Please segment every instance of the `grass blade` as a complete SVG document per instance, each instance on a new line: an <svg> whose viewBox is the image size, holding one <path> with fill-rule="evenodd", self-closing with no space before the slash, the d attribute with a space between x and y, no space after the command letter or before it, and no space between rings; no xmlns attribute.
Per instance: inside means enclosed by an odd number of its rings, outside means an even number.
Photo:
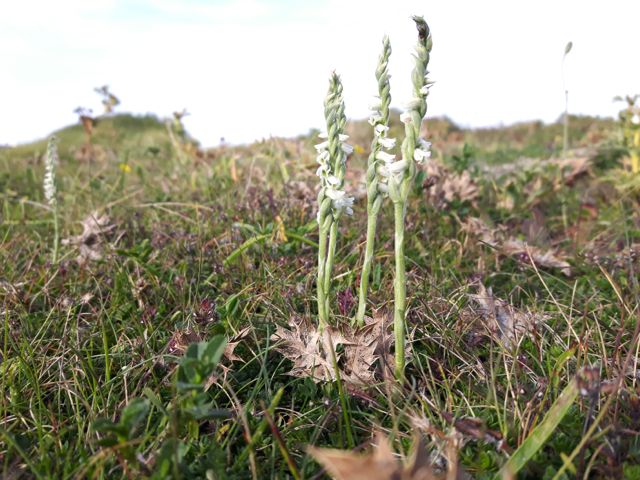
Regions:
<svg viewBox="0 0 640 480"><path fill-rule="evenodd" d="M542 421L531 433L514 453L501 470L499 474L496 478L513 478L540 449L555 430L562 420L575 400L579 392L576 380L574 378L566 387L550 408Z"/></svg>

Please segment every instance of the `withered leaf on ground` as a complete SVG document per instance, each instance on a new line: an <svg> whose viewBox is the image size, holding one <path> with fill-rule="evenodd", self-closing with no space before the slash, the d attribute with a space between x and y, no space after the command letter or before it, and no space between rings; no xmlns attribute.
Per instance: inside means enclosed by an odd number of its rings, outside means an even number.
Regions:
<svg viewBox="0 0 640 480"><path fill-rule="evenodd" d="M535 265L539 267L560 269L563 274L567 276L571 276L571 265L566 261L566 257L559 253L552 250L544 250L538 247L531 245L519 239L511 238L504 240L506 233L504 226L499 226L492 228L481 219L476 217L469 217L460 222L463 231L475 236L488 245L498 248L503 255L516 257L527 262L533 261ZM538 230L543 228L537 225Z"/></svg>
<svg viewBox="0 0 640 480"><path fill-rule="evenodd" d="M342 333L330 326L325 327L324 332L319 331L317 327L307 320L292 317L289 321L290 330L278 325L270 340L276 342L276 350L293 362L293 367L289 374L293 376L309 376L315 381L326 381L335 380L336 374L333 364L331 346L339 359L340 355L336 352L338 345L347 343Z"/></svg>
<svg viewBox="0 0 640 480"><path fill-rule="evenodd" d="M498 226L494 228L490 227L483 219L475 217L467 217L465 220L460 222L462 230L463 231L478 238L483 242L491 246L496 246L499 241L504 237L504 227Z"/></svg>
<svg viewBox="0 0 640 480"><path fill-rule="evenodd" d="M79 254L76 258L77 264L84 265L91 260L100 260L102 257L102 245L104 240L104 236L116 228L115 224L110 224L110 217L106 214L101 215L97 212L93 212L82 220L83 233L79 235L70 237L62 240L62 245L72 245L79 249Z"/></svg>
<svg viewBox="0 0 640 480"><path fill-rule="evenodd" d="M200 342L205 340L205 336L196 328L187 328L185 329L177 329L170 338L167 345L167 352L172 355L178 356L183 355L191 344ZM244 361L234 353L235 349L239 344L243 338L247 336L252 327L246 327L237 333L237 334L230 338L226 345L222 356L230 362L239 361Z"/></svg>
<svg viewBox="0 0 640 480"><path fill-rule="evenodd" d="M537 324L541 323L547 320L546 316L520 310L503 300L493 296L491 289L487 289L480 283L477 294L469 294L469 298L475 302L476 306L475 312L479 315L483 326L495 340L502 342L506 347L518 342L522 336L533 330Z"/></svg>
<svg viewBox="0 0 640 480"><path fill-rule="evenodd" d="M432 466L429 454L421 438L414 442L414 454L408 459L403 460L394 454L387 438L382 434L377 434L376 443L372 451L364 454L346 450L328 449L309 446L307 451L317 462L321 464L333 479L338 480L433 480L446 478L446 472L436 472ZM465 478L464 474L459 468L457 478Z"/></svg>
<svg viewBox="0 0 640 480"><path fill-rule="evenodd" d="M241 330L228 341L225 347L223 355L230 362L238 361L243 362L242 358L241 358L234 353L236 347L240 344L241 340L247 336L251 330L250 325Z"/></svg>
<svg viewBox="0 0 640 480"><path fill-rule="evenodd" d="M503 243L501 249L502 253L509 256L517 256L522 257L527 261L531 260L537 267L554 268L559 269L565 276L571 276L571 266L562 255L551 250L544 251L538 247L532 246L520 240L514 239L510 239Z"/></svg>
<svg viewBox="0 0 640 480"><path fill-rule="evenodd" d="M350 385L363 387L372 384L376 379L376 372L381 379L393 363L391 352L394 339L390 329L391 321L388 316L375 314L373 318L366 317L364 326L360 328L345 324L336 327L330 326L326 327L322 335L310 321L292 318L289 322L290 329L278 326L272 338L276 343L276 350L293 362L293 369L288 373L294 376L310 377L316 381L335 381L336 374L331 355L331 344L335 352L341 346L341 352L336 352L338 367L341 380Z"/></svg>
<svg viewBox="0 0 640 480"><path fill-rule="evenodd" d="M390 330L391 320L390 316L374 314L374 317L365 317L365 325L360 328L348 328L347 337L349 341L344 350L344 381L354 385L367 385L374 381L376 376L376 361L380 360L379 365L383 377L392 371L393 357L390 352L394 341L393 334Z"/></svg>
<svg viewBox="0 0 640 480"><path fill-rule="evenodd" d="M589 156L576 156L557 161L559 166L563 172L564 176L564 183L568 185L572 185L578 177L588 173L591 161Z"/></svg>
<svg viewBox="0 0 640 480"><path fill-rule="evenodd" d="M472 202L479 196L479 188L467 170L459 174L451 171L439 161L432 159L425 167L428 181L427 186L427 194L430 200L438 206L451 204L455 199L462 202L467 201Z"/></svg>

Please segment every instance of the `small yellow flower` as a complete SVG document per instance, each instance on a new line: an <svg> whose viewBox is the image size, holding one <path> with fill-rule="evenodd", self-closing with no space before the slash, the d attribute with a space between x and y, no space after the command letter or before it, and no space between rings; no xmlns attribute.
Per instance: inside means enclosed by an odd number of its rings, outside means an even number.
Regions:
<svg viewBox="0 0 640 480"><path fill-rule="evenodd" d="M131 166L127 163L123 163L125 162L119 164L119 169L124 173L130 173L132 169L131 170Z"/></svg>

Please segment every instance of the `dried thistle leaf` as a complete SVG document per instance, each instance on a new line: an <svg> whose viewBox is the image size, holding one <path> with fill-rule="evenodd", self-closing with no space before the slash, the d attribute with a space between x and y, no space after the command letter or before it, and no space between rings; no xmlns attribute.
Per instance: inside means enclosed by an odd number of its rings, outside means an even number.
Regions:
<svg viewBox="0 0 640 480"><path fill-rule="evenodd" d="M479 314L485 328L489 331L490 336L508 346L518 342L522 336L533 330L537 324L547 320L547 316L522 311L503 300L493 296L491 289L487 289L481 283L477 294L470 294L469 298L475 302L478 309L474 311Z"/></svg>
<svg viewBox="0 0 640 480"><path fill-rule="evenodd" d="M276 331L270 339L276 343L276 350L293 362L293 367L289 374L293 376L304 377L309 376L315 381L328 381L335 380L336 374L332 360L330 347L335 353L338 345L347 343L344 337L337 329L327 326L322 333L308 321L291 318L289 322L290 330L277 325Z"/></svg>
<svg viewBox="0 0 640 480"><path fill-rule="evenodd" d="M341 380L351 386L363 387L372 384L376 379L377 374L384 379L386 370L392 371L393 359L390 352L394 341L393 333L389 329L391 318L384 315L374 315L374 318L365 317L365 327L359 328L346 324L338 328L327 326L322 335L311 322L292 319L289 322L289 329L278 326L271 340L277 342L275 349L293 363L293 367L289 374L294 376L311 377L315 382L336 380L336 373L332 362L331 349L335 352L340 344L344 353L336 353Z"/></svg>
<svg viewBox="0 0 640 480"><path fill-rule="evenodd" d="M425 167L429 184L427 191L431 201L437 205L447 205L456 200L473 202L479 194L479 190L468 171L465 171L461 174L456 174L448 169L437 160L432 159Z"/></svg>
<svg viewBox="0 0 640 480"><path fill-rule="evenodd" d="M228 341L223 352L223 356L230 362L238 361L244 363L244 360L238 356L234 354L235 349L241 342L241 340L247 336L251 329L251 327L246 327L241 330Z"/></svg>
<svg viewBox="0 0 640 480"><path fill-rule="evenodd" d="M112 231L117 227L113 224L110 224L110 217L106 214L100 215L96 210L86 217L81 222L83 230L82 234L70 237L62 240L62 244L74 246L79 249L79 254L76 258L78 265L84 265L91 260L100 260L102 257L102 245L104 240L104 236Z"/></svg>
<svg viewBox="0 0 640 480"><path fill-rule="evenodd" d="M362 328L349 329L347 336L349 343L344 346L344 380L353 385L366 385L375 381L376 361L380 360L381 369L390 362L393 366L393 359L389 360L391 346L393 342L393 334L388 331L392 321L388 315L380 315L376 313L373 317L365 317L365 324Z"/></svg>
<svg viewBox="0 0 640 480"><path fill-rule="evenodd" d="M444 177L441 187L443 197L446 203L450 203L455 200L472 202L476 199L479 193L478 187L472 179L468 171L464 171L461 175L450 174Z"/></svg>

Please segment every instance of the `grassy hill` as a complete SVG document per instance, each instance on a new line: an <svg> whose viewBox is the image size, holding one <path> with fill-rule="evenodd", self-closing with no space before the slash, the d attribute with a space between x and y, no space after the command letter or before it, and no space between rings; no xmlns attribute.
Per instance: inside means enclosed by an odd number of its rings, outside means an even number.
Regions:
<svg viewBox="0 0 640 480"><path fill-rule="evenodd" d="M351 339L336 346L336 364L344 374L339 382L317 379L303 367L316 321L315 282L317 254L315 135L289 139L275 138L247 145L202 150L189 138L173 138L158 118L119 115L99 119L89 147L81 125L58 130L60 161L56 174L61 257L51 261L55 234L52 210L43 197L45 140L0 151L0 420L0 478L322 478L323 472L308 454L307 445L366 450L380 429L391 438L393 449L409 457L413 435L422 438L421 457L442 475L447 468L465 478L493 479L514 454L527 457L518 479L552 478L563 468L581 478L637 478L640 459L637 371L640 249L640 188L619 188L630 175L620 168L625 151L610 120L572 117L572 146L566 159L558 158L560 126L531 123L491 129L465 130L447 119L428 119L424 134L434 142L434 155L418 172L407 209L405 246L410 354L404 385L393 382L385 373L392 346L388 326L394 274L392 209L385 203L380 217L368 309L377 322L364 331L349 330L355 307L366 226L366 200L363 179L371 134L365 121L348 126L355 149L347 164L347 190L356 198L353 216L342 216L333 277L332 325ZM532 432L541 425L551 434L548 439Z"/></svg>

